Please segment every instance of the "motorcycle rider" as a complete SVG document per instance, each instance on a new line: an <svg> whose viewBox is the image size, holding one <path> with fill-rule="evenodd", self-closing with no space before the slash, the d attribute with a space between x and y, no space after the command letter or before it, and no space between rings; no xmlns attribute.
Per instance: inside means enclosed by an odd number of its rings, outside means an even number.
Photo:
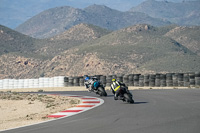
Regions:
<svg viewBox="0 0 200 133"><path fill-rule="evenodd" d="M114 100L118 100L122 99L121 95L120 97L118 97L119 95L120 87L125 86L126 87L124 83L118 81L114 78L112 79L111 88L112 92L114 95Z"/></svg>
<svg viewBox="0 0 200 133"><path fill-rule="evenodd" d="M94 84L98 79L95 77L90 77L87 75L83 76L85 77L84 86L85 84L86 90L87 88L90 93L94 88L95 90L94 85Z"/></svg>

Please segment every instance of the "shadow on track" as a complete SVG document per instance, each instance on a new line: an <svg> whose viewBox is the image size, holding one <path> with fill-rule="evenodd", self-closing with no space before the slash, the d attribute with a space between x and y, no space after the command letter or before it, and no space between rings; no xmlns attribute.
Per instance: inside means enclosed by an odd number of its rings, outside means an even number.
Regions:
<svg viewBox="0 0 200 133"><path fill-rule="evenodd" d="M114 97L114 95L108 95L105 97Z"/></svg>
<svg viewBox="0 0 200 133"><path fill-rule="evenodd" d="M149 102L136 102L136 101L132 104L145 104Z"/></svg>

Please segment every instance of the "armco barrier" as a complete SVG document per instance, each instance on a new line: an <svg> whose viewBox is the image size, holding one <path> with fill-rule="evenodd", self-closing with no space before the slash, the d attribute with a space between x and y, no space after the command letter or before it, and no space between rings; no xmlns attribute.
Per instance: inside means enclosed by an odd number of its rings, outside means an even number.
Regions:
<svg viewBox="0 0 200 133"><path fill-rule="evenodd" d="M152 74L143 74L145 75L139 74L135 74L115 75L106 75L108 76L100 75L96 75L105 86L110 86L113 77L120 81L125 83L125 84L129 86L146 87L200 87L200 72L191 72L189 73L172 73L158 74L160 73ZM84 78L81 76L72 77L62 76L58 76L56 77L52 77L50 78L46 77L42 77L38 79L4 79L0 80L0 89L8 89L27 88L37 88L52 87L83 86L84 86Z"/></svg>

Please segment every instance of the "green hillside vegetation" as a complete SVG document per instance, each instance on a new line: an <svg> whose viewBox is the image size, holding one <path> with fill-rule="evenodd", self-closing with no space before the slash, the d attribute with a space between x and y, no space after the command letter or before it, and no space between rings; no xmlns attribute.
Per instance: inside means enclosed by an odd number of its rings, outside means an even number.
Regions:
<svg viewBox="0 0 200 133"><path fill-rule="evenodd" d="M65 76L68 75L75 75L73 76L88 74L115 74L119 73L128 74L132 73L169 72L182 72L199 71L200 61L199 49L200 41L198 37L200 30L200 26L190 27L182 27L175 25L156 27L145 24L139 24L115 31L109 31L93 25L83 24L79 24L56 36L46 39L35 39L21 34L8 28L1 26L0 32L1 44L1 48L9 52L1 52L0 59L0 77L7 78L11 77L14 78L29 78L45 76L51 77L61 75ZM21 49L17 49L19 45Z"/></svg>
<svg viewBox="0 0 200 133"><path fill-rule="evenodd" d="M79 24L60 34L51 38L47 39L41 39L37 42L38 50L34 53L37 53L44 56L49 59L53 59L52 58L60 53L73 47L81 45L82 43L91 41L101 37L111 32L111 31L89 24Z"/></svg>
<svg viewBox="0 0 200 133"><path fill-rule="evenodd" d="M172 30L171 29L168 33L167 32L165 36L167 36L175 40L179 43L183 45L195 53L199 55L200 55L200 36L199 38L200 32L200 27L198 26L194 26L192 27L177 27Z"/></svg>
<svg viewBox="0 0 200 133"><path fill-rule="evenodd" d="M45 41L36 39L20 33L4 26L0 25L0 48L0 55L7 54L22 56L30 58L42 59L43 60L49 59L50 58L46 55L41 54L43 53L37 53L38 49L42 48L47 42Z"/></svg>
<svg viewBox="0 0 200 133"><path fill-rule="evenodd" d="M172 54L174 55L165 56L152 60L151 60L144 64L141 68L154 71L161 72L163 71L168 72L192 72L199 71L200 59L200 57L195 55L186 55Z"/></svg>
<svg viewBox="0 0 200 133"><path fill-rule="evenodd" d="M35 48L35 44L34 46L35 41L36 40L30 37L19 33L4 26L0 25L0 41L1 39L0 44L0 55L11 52L26 53L34 50Z"/></svg>
<svg viewBox="0 0 200 133"><path fill-rule="evenodd" d="M198 64L200 64L199 60L199 56L198 56L190 50L184 46L172 39L168 37L164 36L165 34L170 28L165 27L157 28L149 26L148 25L149 29L145 30L145 25L139 26L130 27L126 29L118 30L120 31L113 32L101 38L78 47L79 51L78 52L79 54L86 53L96 53L101 59L109 61L114 63L121 62L125 62L136 63L139 68L150 69L154 71L189 71L190 69L189 67L192 63L194 71L199 69ZM181 69L177 67L184 66L188 66ZM175 65L177 69L173 69ZM134 29L131 32L130 29Z"/></svg>

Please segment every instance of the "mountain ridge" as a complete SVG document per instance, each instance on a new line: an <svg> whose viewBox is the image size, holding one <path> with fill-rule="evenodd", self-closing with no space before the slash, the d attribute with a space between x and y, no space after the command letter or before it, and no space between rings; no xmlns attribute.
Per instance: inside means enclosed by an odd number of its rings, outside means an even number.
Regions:
<svg viewBox="0 0 200 133"><path fill-rule="evenodd" d="M134 12L141 12L147 14L152 17L164 19L173 23L175 23L181 25L190 25L199 26L200 22L200 18L195 16L200 16L200 1L184 1L180 3L177 3L165 1L148 0L144 2L135 7L131 8L129 11Z"/></svg>
<svg viewBox="0 0 200 133"><path fill-rule="evenodd" d="M143 13L121 12L101 5L93 5L89 7L84 9L80 9L69 7L70 6L59 7L47 10L35 16L24 23L20 25L16 28L17 31L35 38L48 38L54 36L63 32L73 26L82 23L92 24L110 30L116 30L136 24L143 23L152 24L150 25L158 26L170 24L171 23L157 18L156 19L148 16ZM98 11L95 10L98 8Z"/></svg>

